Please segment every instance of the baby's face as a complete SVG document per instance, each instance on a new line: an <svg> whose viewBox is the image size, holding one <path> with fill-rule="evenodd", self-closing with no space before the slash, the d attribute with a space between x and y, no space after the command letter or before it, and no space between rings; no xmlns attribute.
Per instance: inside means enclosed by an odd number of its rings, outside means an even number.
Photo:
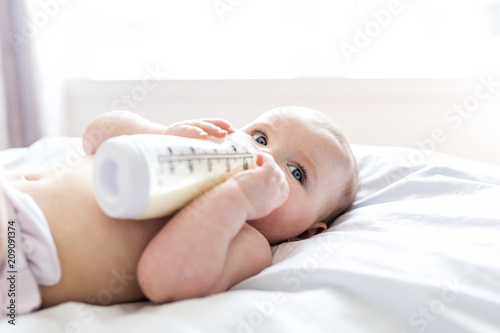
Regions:
<svg viewBox="0 0 500 333"><path fill-rule="evenodd" d="M349 175L349 170L345 161L348 157L341 149L334 135L320 125L311 114L299 108L273 109L264 114L240 130L249 135L257 149L270 153L285 174L289 187L289 195L285 203L263 218L247 222L265 236L272 245L299 235L317 223L326 219L328 213L332 210Z"/></svg>

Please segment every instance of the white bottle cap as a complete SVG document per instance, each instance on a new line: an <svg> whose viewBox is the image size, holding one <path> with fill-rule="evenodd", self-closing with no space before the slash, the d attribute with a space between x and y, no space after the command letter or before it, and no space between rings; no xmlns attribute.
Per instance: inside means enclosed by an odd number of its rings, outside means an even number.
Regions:
<svg viewBox="0 0 500 333"><path fill-rule="evenodd" d="M132 219L140 215L146 207L149 196L149 169L144 156L139 150L129 136L120 136L105 141L98 149L95 155L94 160L93 182L95 195L101 209L108 215L115 218L128 218Z"/></svg>

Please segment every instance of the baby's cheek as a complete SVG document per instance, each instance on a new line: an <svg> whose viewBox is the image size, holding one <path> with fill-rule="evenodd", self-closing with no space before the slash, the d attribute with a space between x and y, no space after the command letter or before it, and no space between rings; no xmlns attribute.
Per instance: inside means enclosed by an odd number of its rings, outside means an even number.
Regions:
<svg viewBox="0 0 500 333"><path fill-rule="evenodd" d="M292 226L295 219L295 209L293 203L287 200L284 204L276 209L268 216L269 220L275 229L279 230L284 232Z"/></svg>
<svg viewBox="0 0 500 333"><path fill-rule="evenodd" d="M263 232L269 234L279 234L281 235L286 234L293 233L293 227L297 218L300 213L300 207L297 203L292 193L283 204L274 210L268 215L260 219L255 221L255 226Z"/></svg>
<svg viewBox="0 0 500 333"><path fill-rule="evenodd" d="M279 234L283 232L283 228L286 227L287 222L286 221L286 217L284 211L281 206L273 211L268 215L257 220L251 221L251 225L258 229L259 231L267 236Z"/></svg>

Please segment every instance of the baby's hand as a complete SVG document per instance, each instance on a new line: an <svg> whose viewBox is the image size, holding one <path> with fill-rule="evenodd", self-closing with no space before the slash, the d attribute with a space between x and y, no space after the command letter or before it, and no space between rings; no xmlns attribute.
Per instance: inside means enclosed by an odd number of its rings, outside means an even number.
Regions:
<svg viewBox="0 0 500 333"><path fill-rule="evenodd" d="M218 138L222 138L229 134L234 133L234 129L229 122L218 118L206 118L198 120L188 120L175 123L167 127L162 134L179 136L198 139L204 139L209 136L213 136Z"/></svg>
<svg viewBox="0 0 500 333"><path fill-rule="evenodd" d="M232 177L238 184L248 200L247 220L254 220L266 216L285 202L288 196L289 188L284 173L275 162L272 156L267 153L260 152L257 157L257 168L238 173Z"/></svg>

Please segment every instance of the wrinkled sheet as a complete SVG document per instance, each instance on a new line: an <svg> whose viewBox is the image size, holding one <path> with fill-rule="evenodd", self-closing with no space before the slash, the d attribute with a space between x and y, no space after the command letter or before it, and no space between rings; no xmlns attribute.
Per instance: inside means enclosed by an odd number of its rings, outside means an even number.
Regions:
<svg viewBox="0 0 500 333"><path fill-rule="evenodd" d="M500 332L500 167L440 154L405 148L352 145L360 167L361 189L352 208L338 219L329 230L308 240L282 244L273 248L273 265L222 294L164 305L156 305L144 302L103 307L77 303L66 303L56 307L17 317L15 327L9 325L6 319L0 321L1 332L237 332L378 332L383 333L440 332ZM6 169L19 169L41 164L61 171L61 162L78 164L78 154L82 154L78 138L44 138L28 148L0 151L0 161Z"/></svg>

